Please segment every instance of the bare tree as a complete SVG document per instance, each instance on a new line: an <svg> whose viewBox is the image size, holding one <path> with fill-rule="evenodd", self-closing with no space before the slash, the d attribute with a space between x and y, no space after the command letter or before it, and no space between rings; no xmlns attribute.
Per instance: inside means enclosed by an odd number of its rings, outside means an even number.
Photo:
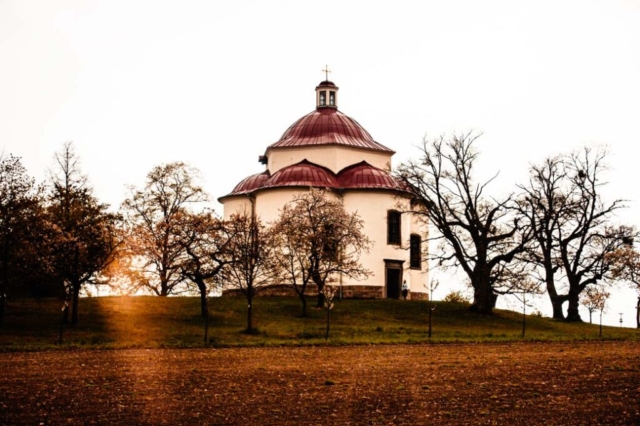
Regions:
<svg viewBox="0 0 640 426"><path fill-rule="evenodd" d="M285 274L284 279L291 282L302 303L302 316L307 316L305 293L309 282L313 282L318 288L318 307L323 306L323 291L325 284L334 282L340 274L356 279L363 279L371 274L359 261L360 255L369 250L370 240L362 231L363 223L356 213L348 213L338 199L330 199L326 190L313 188L307 193L300 194L284 206L278 219L273 226L275 241L275 257Z"/></svg>
<svg viewBox="0 0 640 426"><path fill-rule="evenodd" d="M144 277L139 284L142 288L163 297L180 292L180 285L184 280L180 266L186 251L178 240L178 218L191 205L208 201L207 195L197 182L199 174L197 170L181 162L175 162L154 167L148 175L143 190L131 188L131 195L122 205L129 233L128 245L132 255L137 256Z"/></svg>
<svg viewBox="0 0 640 426"><path fill-rule="evenodd" d="M228 232L234 236L229 242L228 251L231 255L231 260L223 269L225 284L241 292L247 300L247 326L245 332L254 334L253 319L253 300L256 295L270 285L279 274L279 266L274 257L274 249L273 234L270 229L264 226L259 219L250 214L241 213L233 215L227 223Z"/></svg>
<svg viewBox="0 0 640 426"><path fill-rule="evenodd" d="M522 258L535 266L532 272L538 281L544 283L553 308L553 319L564 319L562 306L568 299L568 295L560 295L556 285L556 275L561 267L556 230L568 226L570 213L573 209L573 202L570 188L566 188L568 180L565 164L563 157L558 156L548 158L539 166L531 166L529 185L519 187L525 192L520 202L520 213L530 221L534 243Z"/></svg>
<svg viewBox="0 0 640 426"><path fill-rule="evenodd" d="M431 278L429 282L428 287L425 283L424 287L428 289L430 295L428 300L433 301L433 292L439 287L440 283L439 279Z"/></svg>
<svg viewBox="0 0 640 426"><path fill-rule="evenodd" d="M487 314L493 312L498 294L509 293L511 283L509 274L515 256L523 252L530 239L528 229L515 213L514 195L509 195L500 201L485 194L491 179L481 184L475 183L473 175L478 156L473 144L478 137L470 133L465 135L455 135L448 140L441 137L430 142L425 139L422 146L420 160L407 162L399 167L396 174L414 195L419 209L413 213L425 218L439 233L431 239L441 242L438 250L430 256L441 267L461 267L470 279L474 292L472 310Z"/></svg>
<svg viewBox="0 0 640 426"><path fill-rule="evenodd" d="M525 258L543 271L538 276L545 284L552 303L554 319L564 318L562 305L568 301L567 321L581 321L578 308L580 293L589 286L611 278L612 263L609 254L621 247L625 241L635 236L636 230L627 226L613 226L610 222L615 211L623 207L622 199L605 204L601 196L602 187L607 183L602 181L602 174L605 169L606 150L585 148L569 155L547 159L542 166L532 166L529 184L521 187L525 193L520 203L520 211L528 220L534 235L535 248L527 252ZM566 292L561 295L557 283L566 284Z"/></svg>

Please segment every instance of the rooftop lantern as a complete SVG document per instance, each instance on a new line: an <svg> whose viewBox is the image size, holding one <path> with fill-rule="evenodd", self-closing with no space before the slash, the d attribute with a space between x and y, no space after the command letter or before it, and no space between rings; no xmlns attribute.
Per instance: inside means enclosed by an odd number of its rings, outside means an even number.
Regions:
<svg viewBox="0 0 640 426"><path fill-rule="evenodd" d="M328 80L328 75L331 71L328 70L327 66L323 71L325 74L325 81L322 81L316 88L316 109L326 108L330 108L337 109L337 93L339 89L334 83Z"/></svg>

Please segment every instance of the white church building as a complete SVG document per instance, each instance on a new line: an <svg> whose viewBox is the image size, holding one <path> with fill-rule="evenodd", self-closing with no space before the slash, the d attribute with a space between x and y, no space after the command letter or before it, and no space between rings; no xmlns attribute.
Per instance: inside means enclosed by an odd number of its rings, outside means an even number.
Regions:
<svg viewBox="0 0 640 426"><path fill-rule="evenodd" d="M426 224L408 212L412 209L412 197L390 173L391 162L394 151L379 143L356 121L338 110L338 88L332 81L324 80L315 89L316 109L293 123L276 142L268 146L264 154L259 156L259 161L266 166L266 170L245 178L227 195L220 198L226 219L236 212L254 211L264 224L276 221L283 206L296 195L313 187L327 189L341 200L347 212L356 212L364 222L363 231L372 242L369 252L362 254L359 262L373 274L365 280L340 279L343 297L384 298L400 298L403 280L409 285L411 299L427 299L428 266L425 259L427 247L422 241L427 232Z"/></svg>

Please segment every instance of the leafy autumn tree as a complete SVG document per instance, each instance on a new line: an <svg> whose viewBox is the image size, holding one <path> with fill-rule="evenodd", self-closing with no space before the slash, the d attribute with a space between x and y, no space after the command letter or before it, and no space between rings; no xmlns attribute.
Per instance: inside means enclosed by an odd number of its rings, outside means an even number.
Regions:
<svg viewBox="0 0 640 426"><path fill-rule="evenodd" d="M604 311L606 301L611 294L595 286L590 286L583 292L581 296L580 303L588 310L589 314L589 322L592 323L592 313L596 311Z"/></svg>
<svg viewBox="0 0 640 426"><path fill-rule="evenodd" d="M230 263L226 264L223 270L225 282L228 287L236 289L245 296L247 303L247 326L245 332L254 334L253 319L253 299L261 291L267 288L279 275L279 266L274 257L274 243L272 230L263 225L260 220L251 214L243 213L233 214L227 224L228 232L233 236L227 247L231 257Z"/></svg>
<svg viewBox="0 0 640 426"><path fill-rule="evenodd" d="M610 222L615 211L624 207L621 199L608 203L603 202L601 194L604 183L602 177L605 167L606 151L598 149L585 148L569 155L549 158L541 166L531 166L529 185L521 185L524 195L520 202L520 212L527 220L534 236L534 248L528 251L525 259L539 268L538 279L545 283L553 308L553 316L557 319L564 318L562 305L568 301L567 321L581 321L578 310L580 294L587 287L612 278L611 271L613 264L608 255L621 247L627 239L635 237L636 231L629 226L613 226ZM565 293L560 292L559 284L566 287Z"/></svg>
<svg viewBox="0 0 640 426"><path fill-rule="evenodd" d="M28 266L31 256L31 238L36 230L33 216L39 211L40 199L33 180L27 173L19 158L12 155L0 156L0 326L4 318L6 296L12 293L23 293L27 283L25 279L30 272Z"/></svg>
<svg viewBox="0 0 640 426"><path fill-rule="evenodd" d="M69 142L64 145L62 150L54 155L55 165L50 175L46 209L46 218L51 227L52 237L50 244L48 261L51 265L53 273L66 287L71 301L72 311L71 323L78 324L78 301L81 288L104 269L111 261L116 250L120 243L115 230L119 217L107 211L107 205L99 203L92 193L92 188L88 185L86 176L82 174L78 155L74 151L73 145Z"/></svg>
<svg viewBox="0 0 640 426"><path fill-rule="evenodd" d="M639 294L636 309L636 316L637 328L640 328L640 253L634 248L632 239L627 239L626 244L617 250L609 254L609 261L613 263L612 272L615 279L627 281Z"/></svg>
<svg viewBox="0 0 640 426"><path fill-rule="evenodd" d="M459 291L452 291L446 295L443 299L444 302L463 304L468 304L468 300L467 299L462 292L462 291L457 290Z"/></svg>
<svg viewBox="0 0 640 426"><path fill-rule="evenodd" d="M183 275L196 285L200 294L201 302L201 315L207 318L209 313L207 299L211 286L221 274L224 267L232 261L232 255L229 250L233 238L235 229L230 227L210 210L206 210L200 213L191 213L185 212L178 217L176 229L178 242L185 251L185 256L179 265Z"/></svg>
<svg viewBox="0 0 640 426"><path fill-rule="evenodd" d="M136 259L132 254L126 243L128 238L128 230L120 215L114 231L117 241L120 243L117 248L113 253L108 264L105 268L100 271L90 283L95 288L104 287L108 289L109 294L116 295L130 295L135 293L137 283L143 278L134 264Z"/></svg>
<svg viewBox="0 0 640 426"><path fill-rule="evenodd" d="M532 307L530 296L541 294L541 283L527 275L521 275L518 279L514 286L514 290L511 292L516 299L522 304L522 330L521 337L524 338L526 330L526 310L527 306Z"/></svg>
<svg viewBox="0 0 640 426"><path fill-rule="evenodd" d="M477 184L473 178L479 153L473 145L479 136L470 134L453 135L448 141L441 137L430 142L425 139L421 148L421 158L399 165L396 175L414 195L417 208L413 214L423 218L439 232L435 236L424 240L439 241L439 250L434 251L429 258L442 268L460 267L468 277L474 290L474 299L470 309L487 315L492 312L499 294L509 293L512 285L512 275L519 271L511 271L515 257L524 251L530 239L529 229L515 212L515 197L512 193L501 200L486 195L487 188L493 179Z"/></svg>
<svg viewBox="0 0 640 426"><path fill-rule="evenodd" d="M132 265L138 265L141 276L139 287L160 296L179 293L181 284L185 279L180 266L184 260L185 250L178 238L180 230L178 225L181 214L187 211L189 206L207 201L208 196L197 182L199 171L181 162L175 162L154 167L148 174L144 188L138 189L131 187L131 196L123 202L122 208L128 229L129 238L127 242L131 255L136 258Z"/></svg>
<svg viewBox="0 0 640 426"><path fill-rule="evenodd" d="M361 253L369 250L370 239L362 232L363 222L356 213L348 213L339 200L330 198L325 190L313 188L309 192L298 195L283 207L278 219L273 226L275 242L275 257L284 273L283 279L290 282L302 302L302 316L307 317L307 307L305 292L309 283L313 282L318 288L318 307L323 306L323 291L325 284L334 282L337 276L341 274L356 279L362 279L372 274L358 262Z"/></svg>

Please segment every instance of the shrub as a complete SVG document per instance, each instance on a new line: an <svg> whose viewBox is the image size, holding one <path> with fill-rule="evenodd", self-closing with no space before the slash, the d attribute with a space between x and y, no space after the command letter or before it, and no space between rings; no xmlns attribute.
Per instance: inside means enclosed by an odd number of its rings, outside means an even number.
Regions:
<svg viewBox="0 0 640 426"><path fill-rule="evenodd" d="M447 302L462 303L469 303L467 299L462 293L461 291L452 291L444 297L443 301Z"/></svg>

